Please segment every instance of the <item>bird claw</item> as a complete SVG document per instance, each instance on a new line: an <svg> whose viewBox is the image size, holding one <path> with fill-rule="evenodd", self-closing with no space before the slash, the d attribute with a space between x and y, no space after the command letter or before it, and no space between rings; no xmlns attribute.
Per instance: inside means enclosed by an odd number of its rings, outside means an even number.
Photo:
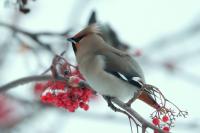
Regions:
<svg viewBox="0 0 200 133"><path fill-rule="evenodd" d="M109 107L116 112L118 110L111 101L111 99L114 97L107 96L103 96L104 98L107 102Z"/></svg>

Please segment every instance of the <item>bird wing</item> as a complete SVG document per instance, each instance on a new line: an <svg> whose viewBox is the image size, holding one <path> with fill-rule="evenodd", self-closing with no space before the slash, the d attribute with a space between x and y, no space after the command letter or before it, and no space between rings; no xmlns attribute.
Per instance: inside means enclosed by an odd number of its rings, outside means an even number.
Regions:
<svg viewBox="0 0 200 133"><path fill-rule="evenodd" d="M140 79L143 83L144 81L144 76L142 70L137 62L129 55L123 52L116 50L108 50L110 51L104 50L100 50L98 54L104 57L105 63L105 65L104 70L109 73L122 80L130 83L131 84L140 88L142 86L141 83L136 80L135 81L135 77L141 78Z"/></svg>
<svg viewBox="0 0 200 133"><path fill-rule="evenodd" d="M122 80L140 88L142 87L142 83L139 81L135 80L135 77L140 78L140 79L144 84L144 76L141 68L137 62L129 55L120 51L111 51L113 52L102 50L104 51L100 52L103 57L104 57L105 61L105 65L104 70L109 73ZM160 108L160 106L155 100L149 93L149 92L145 90L140 94L138 98L146 103L156 109Z"/></svg>

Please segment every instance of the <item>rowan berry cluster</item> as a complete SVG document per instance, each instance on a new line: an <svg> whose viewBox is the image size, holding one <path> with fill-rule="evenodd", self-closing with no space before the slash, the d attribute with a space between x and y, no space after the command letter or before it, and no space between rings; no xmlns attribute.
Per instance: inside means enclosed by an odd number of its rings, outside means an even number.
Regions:
<svg viewBox="0 0 200 133"><path fill-rule="evenodd" d="M167 124L168 120L169 122L169 117L166 115L165 115L161 118L155 117L152 119L152 123L156 126L159 126L157 127L162 128L163 131L168 132L170 131L170 127L165 125ZM156 130L154 130L154 133L158 133L158 131Z"/></svg>
<svg viewBox="0 0 200 133"><path fill-rule="evenodd" d="M92 90L90 88L84 87L80 87L79 83L83 81L83 79L78 70L76 70L70 75L67 81L59 81L57 80L53 81L49 81L45 83L36 83L34 89L36 94L40 94L41 96L40 98L43 103L47 103L52 104L58 107L61 107L66 109L70 112L75 112L75 110L79 108L79 107L85 110L87 110L89 109L89 105L88 104L89 100L93 95L94 94Z"/></svg>

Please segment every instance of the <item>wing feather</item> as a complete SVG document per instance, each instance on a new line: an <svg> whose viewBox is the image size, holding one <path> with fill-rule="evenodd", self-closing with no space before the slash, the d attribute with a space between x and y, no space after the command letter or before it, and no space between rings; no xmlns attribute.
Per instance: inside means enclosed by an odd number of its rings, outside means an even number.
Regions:
<svg viewBox="0 0 200 133"><path fill-rule="evenodd" d="M117 51L113 51L113 52L102 50L102 51L97 54L99 54L104 57L105 63L104 70L109 73L122 80L130 83L131 84L140 88L142 87L141 83L139 81L135 80L137 76L143 83L144 81L144 76L142 70L137 62L132 58L128 55Z"/></svg>

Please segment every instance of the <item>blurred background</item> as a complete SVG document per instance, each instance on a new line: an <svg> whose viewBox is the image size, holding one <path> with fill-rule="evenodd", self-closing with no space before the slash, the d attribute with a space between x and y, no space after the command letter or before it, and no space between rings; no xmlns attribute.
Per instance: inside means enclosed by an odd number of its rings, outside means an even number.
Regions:
<svg viewBox="0 0 200 133"><path fill-rule="evenodd" d="M19 78L27 76L40 74L46 70L50 65L55 54L60 54L65 49L66 51L65 58L73 64L76 64L73 52L71 46L66 40L66 36L71 36L83 28L90 23L96 22L100 24L105 35L106 40L119 49L127 51L136 58L141 65L145 74L146 82L154 85L160 88L167 98L172 101L181 108L189 112L188 118L179 118L175 123L175 127L170 131L178 133L200 133L200 110L199 106L200 94L200 0L97 0L5 0L0 0L0 86ZM38 102L39 96L34 93L34 83L31 83L11 89L4 94L0 95L0 133L91 133L100 133L104 132L127 133L131 132L127 117L119 113L114 113L111 109L107 107L107 103L99 95L96 99L89 101L90 108L88 111L78 110L74 113L70 113L64 109L60 108L45 106ZM151 121L149 116L153 109L140 101L137 101L131 106L147 120ZM154 132L149 129L149 133Z"/></svg>

